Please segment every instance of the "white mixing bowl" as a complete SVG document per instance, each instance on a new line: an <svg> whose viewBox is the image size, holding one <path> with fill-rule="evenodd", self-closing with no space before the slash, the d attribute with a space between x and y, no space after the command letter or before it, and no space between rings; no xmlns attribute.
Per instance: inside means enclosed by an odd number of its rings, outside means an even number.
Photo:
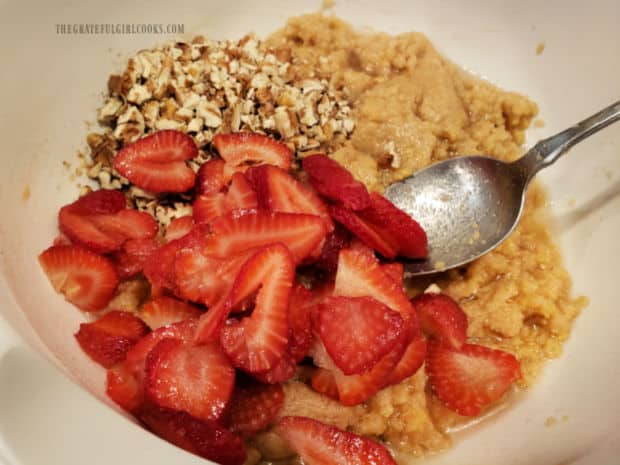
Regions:
<svg viewBox="0 0 620 465"><path fill-rule="evenodd" d="M0 462L15 465L54 465L128 463L139 465L206 463L148 434L99 400L109 405L103 394L104 372L81 352L71 336L84 317L53 292L35 259L55 236L57 209L76 196L75 182L70 182L62 160L74 161L77 150L85 146L86 120L93 121L109 74L120 70L128 54L174 37L170 35L117 35L57 34L57 25L79 23L183 23L186 34L203 33L216 38L236 38L251 30L263 35L281 26L289 16L318 10L318 1L238 1L214 2L202 0L77 2L72 0L33 3L0 0L0 54L3 58L0 79L0 198L4 206L0 221ZM620 384L620 357L617 265L620 254L620 124L585 141L540 177L548 187L557 235L574 282L574 293L588 295L592 302L579 318L561 359L549 363L540 381L520 402L491 422L485 422L460 439L453 450L427 460L427 464L502 465L620 464L618 388ZM528 131L529 143L571 124L620 98L620 4L617 0L579 1L416 0L336 1L335 13L358 26L395 33L413 30L425 32L443 53L462 66L507 89L523 92L539 103L545 127ZM545 43L544 53L536 55L537 44ZM551 427L548 417L562 419ZM27 187L31 193L27 201L22 195Z"/></svg>

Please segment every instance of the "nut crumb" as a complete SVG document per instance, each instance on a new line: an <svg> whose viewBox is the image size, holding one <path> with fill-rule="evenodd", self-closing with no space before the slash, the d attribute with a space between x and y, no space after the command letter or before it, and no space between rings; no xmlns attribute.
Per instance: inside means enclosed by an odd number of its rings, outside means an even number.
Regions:
<svg viewBox="0 0 620 465"><path fill-rule="evenodd" d="M323 79L299 75L291 70L293 58L286 50L271 50L251 34L238 41L216 41L200 36L189 42L178 41L141 51L129 59L123 72L108 78L108 95L96 115L103 132L89 134L87 139L91 156L75 173L78 177L84 172L102 188L123 189L134 207L154 215L162 226L168 224L172 218L192 212L189 200L182 197L165 200L136 189L113 169L113 158L121 147L157 130L172 129L185 132L193 138L199 148L200 155L188 163L195 172L212 154L210 144L214 135L220 132L250 131L269 135L281 140L300 156L311 151L332 151L342 147L355 128L348 90ZM399 163L398 158L390 155L387 164ZM326 0L325 5L332 6L333 2Z"/></svg>
<svg viewBox="0 0 620 465"><path fill-rule="evenodd" d="M544 52L545 48L545 43L541 41L541 42L538 43L536 47L536 55L540 55Z"/></svg>
<svg viewBox="0 0 620 465"><path fill-rule="evenodd" d="M23 189L22 194L22 199L23 201L27 201L31 196L31 191L28 185Z"/></svg>
<svg viewBox="0 0 620 465"><path fill-rule="evenodd" d="M424 293L438 294L442 292L441 288L435 283L431 283L424 291Z"/></svg>

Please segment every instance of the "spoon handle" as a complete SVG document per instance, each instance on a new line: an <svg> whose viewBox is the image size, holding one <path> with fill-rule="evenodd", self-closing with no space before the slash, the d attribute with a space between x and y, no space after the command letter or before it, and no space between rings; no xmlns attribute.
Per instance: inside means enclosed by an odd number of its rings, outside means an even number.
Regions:
<svg viewBox="0 0 620 465"><path fill-rule="evenodd" d="M528 181L539 171L555 162L559 157L567 152L572 146L616 121L620 120L620 100L571 127L555 135L540 141L535 145L521 158L514 162L521 170L524 176Z"/></svg>

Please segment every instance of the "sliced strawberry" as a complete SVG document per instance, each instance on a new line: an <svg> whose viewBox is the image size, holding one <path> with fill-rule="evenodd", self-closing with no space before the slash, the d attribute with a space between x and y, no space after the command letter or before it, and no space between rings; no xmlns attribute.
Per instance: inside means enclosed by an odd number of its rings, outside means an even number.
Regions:
<svg viewBox="0 0 620 465"><path fill-rule="evenodd" d="M404 267L403 263L399 262L392 262L390 263L386 263L382 265L383 271L388 275L402 288L404 284Z"/></svg>
<svg viewBox="0 0 620 465"><path fill-rule="evenodd" d="M257 384L244 388L236 388L233 395L229 412L230 426L233 431L244 433L254 433L264 429L272 423L278 414L284 402L284 391L280 384L265 385Z"/></svg>
<svg viewBox="0 0 620 465"><path fill-rule="evenodd" d="M192 215L185 215L185 216L174 218L167 227L165 233L164 238L166 242L170 242L174 240L178 239L184 236L189 233L192 229L194 225L194 221Z"/></svg>
<svg viewBox="0 0 620 465"><path fill-rule="evenodd" d="M196 180L196 192L201 195L206 194L210 194L219 192L227 185L229 180L225 174L225 163L222 159L214 158L201 165L197 173Z"/></svg>
<svg viewBox="0 0 620 465"><path fill-rule="evenodd" d="M314 266L327 273L328 275L333 276L337 269L338 261L338 257L340 250L349 246L351 242L351 237L348 231L344 227L337 223L336 223L335 228L332 232L328 234L324 243L319 257L315 263Z"/></svg>
<svg viewBox="0 0 620 465"><path fill-rule="evenodd" d="M226 206L228 211L237 210L246 210L255 209L259 207L257 195L252 185L243 173L236 173L232 175L230 184L226 196Z"/></svg>
<svg viewBox="0 0 620 465"><path fill-rule="evenodd" d="M229 308L234 309L236 305L252 295L258 290L255 307L251 315L238 321L231 321L222 329L221 336L222 345L234 366L250 373L262 372L273 368L286 351L289 337L288 309L289 297L295 274L294 262L288 249L281 244L273 244L260 250L244 264L235 280L227 301Z"/></svg>
<svg viewBox="0 0 620 465"><path fill-rule="evenodd" d="M201 303L209 307L214 305L228 293L239 271L248 258L255 253L256 249L251 249L232 254L224 258L214 257L207 252L205 247L185 248L179 251L174 262L175 283L178 295L182 298Z"/></svg>
<svg viewBox="0 0 620 465"><path fill-rule="evenodd" d="M338 222L348 229L353 234L370 247L375 250L383 256L387 258L394 258L397 254L397 245L393 243L379 231L360 218L356 212L341 205L331 205L329 208L330 214L334 220Z"/></svg>
<svg viewBox="0 0 620 465"><path fill-rule="evenodd" d="M181 448L204 458L222 465L243 465L246 459L246 453L243 441L240 437L223 427L215 421L197 419L186 413L151 407L142 410L138 416L142 423L155 434L169 442Z"/></svg>
<svg viewBox="0 0 620 465"><path fill-rule="evenodd" d="M329 371L333 375L336 388L338 392L338 400L344 405L350 406L359 404L367 400L385 386L385 381L396 365L404 353L406 342L404 336L395 347L368 371L362 374L356 375L345 375L335 364L320 341L316 340L311 349L310 354L315 364L319 367Z"/></svg>
<svg viewBox="0 0 620 465"><path fill-rule="evenodd" d="M410 258L425 258L428 254L428 246L426 234L420 225L410 216L398 208L391 202L380 194L374 192L370 194L371 202L369 207L359 212L360 218L386 238L386 240L395 246L398 255Z"/></svg>
<svg viewBox="0 0 620 465"><path fill-rule="evenodd" d="M299 263L321 245L326 235L324 223L319 217L312 215L259 211L242 214L228 214L218 218L210 224L213 235L210 239L209 248L209 253L218 257L224 257L253 248L278 242L283 243L290 251L296 263Z"/></svg>
<svg viewBox="0 0 620 465"><path fill-rule="evenodd" d="M349 171L348 171L337 162L322 154L315 154L307 157L303 159L302 164L304 171L308 173L310 182L315 189L321 194L328 198L341 203L347 208L354 210L360 210L370 206L370 198L367 190L364 184L355 180Z"/></svg>
<svg viewBox="0 0 620 465"><path fill-rule="evenodd" d="M198 224L207 224L216 218L223 215L229 211L226 206L226 194L222 192L214 192L216 193L207 194L198 196L192 205L193 215L194 221Z"/></svg>
<svg viewBox="0 0 620 465"><path fill-rule="evenodd" d="M299 455L304 463L311 465L341 465L345 464L366 465L396 465L395 461L384 446L372 440L337 428L306 417L298 417L288 416L281 419L278 424L278 430L282 436Z"/></svg>
<svg viewBox="0 0 620 465"><path fill-rule="evenodd" d="M346 375L360 374L366 372L398 344L403 336L404 326L402 317L396 312L371 297L329 297L319 304L316 330L331 358L339 369Z"/></svg>
<svg viewBox="0 0 620 465"><path fill-rule="evenodd" d="M95 191L64 207L59 212L59 226L61 230L72 242L83 246L98 253L106 253L119 250L124 242L129 239L142 239L153 238L157 232L157 223L150 214L125 208L124 194L120 194L122 198L122 208L109 213L97 213L103 211L111 211L121 205L120 198L105 191L103 195L96 195L100 191Z"/></svg>
<svg viewBox="0 0 620 465"><path fill-rule="evenodd" d="M313 373L311 377L311 386L315 391L333 399L338 400L339 397L338 388L334 374L332 371L322 368L317 368Z"/></svg>
<svg viewBox="0 0 620 465"><path fill-rule="evenodd" d="M140 139L123 147L114 158L113 167L123 176L140 188L152 192L185 192L194 186L196 177L192 169L185 162L198 156L198 150L192 138L183 132L172 130L161 130Z"/></svg>
<svg viewBox="0 0 620 465"><path fill-rule="evenodd" d="M91 359L105 367L108 368L125 359L126 353L135 343L150 331L141 319L129 312L111 311L94 322L81 324L79 330L75 335L76 340L84 351Z"/></svg>
<svg viewBox="0 0 620 465"><path fill-rule="evenodd" d="M65 235L61 233L54 239L53 244L55 246L66 245L70 245L72 244L69 238Z"/></svg>
<svg viewBox="0 0 620 465"><path fill-rule="evenodd" d="M293 377L297 370L297 364L290 353L290 349L288 349L278 361L274 367L266 371L258 373L253 373L252 376L261 382L268 384L273 384L285 382Z"/></svg>
<svg viewBox="0 0 620 465"><path fill-rule="evenodd" d="M259 165L248 170L247 175L258 195L259 207L277 212L310 214L319 216L324 220L327 231L332 231L334 227L326 205L312 188L304 185L290 175L286 170L270 165Z"/></svg>
<svg viewBox="0 0 620 465"><path fill-rule="evenodd" d="M113 367L107 371L107 378L106 393L109 398L126 411L133 413L141 406L144 400L144 395L143 388L139 380L135 375L131 366L126 363L122 363Z"/></svg>
<svg viewBox="0 0 620 465"><path fill-rule="evenodd" d="M300 284L295 284L290 292L288 318L290 331L288 352L296 364L305 358L310 348L313 341L312 326L310 313L312 305L314 305L312 293Z"/></svg>
<svg viewBox="0 0 620 465"><path fill-rule="evenodd" d="M171 290L175 289L175 279L174 264L177 254L182 247L183 239L176 239L156 249L146 260L143 266L143 272L153 288L161 288Z"/></svg>
<svg viewBox="0 0 620 465"><path fill-rule="evenodd" d="M445 294L423 293L410 300L417 313L422 330L431 337L436 339L440 342L456 349L460 348L466 341L468 322L467 315L455 301Z"/></svg>
<svg viewBox="0 0 620 465"><path fill-rule="evenodd" d="M465 344L459 349L454 349L436 342L430 342L426 360L426 370L431 386L441 401L450 409L463 416L476 416L487 406L500 399L513 382L521 378L520 363L514 356L506 352L472 344Z"/></svg>
<svg viewBox="0 0 620 465"><path fill-rule="evenodd" d="M159 242L153 238L145 239L130 239L124 242L120 250L111 256L116 267L117 274L122 281L136 275L142 271L147 260L160 246Z"/></svg>
<svg viewBox="0 0 620 465"><path fill-rule="evenodd" d="M243 211L256 209L258 205L256 194L248 181L242 173L235 173L232 177L230 186L227 193L219 192L202 195L197 198L193 205L193 216L196 223L209 223L218 217L230 212L238 210Z"/></svg>
<svg viewBox="0 0 620 465"><path fill-rule="evenodd" d="M253 374L255 378L264 383L272 384L286 381L295 375L297 364L306 357L313 341L313 337L310 313L314 304L312 293L300 284L296 284L292 288L289 299L289 308L288 312L289 330L288 346L284 354L274 367L267 371Z"/></svg>
<svg viewBox="0 0 620 465"><path fill-rule="evenodd" d="M179 300L165 296L160 296L145 303L140 314L145 323L153 330L157 329L164 326L191 318L198 319L203 313L195 306Z"/></svg>
<svg viewBox="0 0 620 465"><path fill-rule="evenodd" d="M56 291L63 294L68 301L85 311L97 311L103 309L110 301L118 284L118 280L113 263L107 258L96 254L79 246L66 245L64 246L52 246L39 255L39 263Z"/></svg>
<svg viewBox="0 0 620 465"><path fill-rule="evenodd" d="M199 346L189 346L176 339L164 339L156 345L146 358L146 368L145 391L147 396L160 407L186 412L201 420L216 420L221 416L229 401L235 381L235 373L226 356L217 343L212 343Z"/></svg>
<svg viewBox="0 0 620 465"><path fill-rule="evenodd" d="M405 379L415 374L420 369L424 362L426 354L426 339L420 335L416 335L407 346L402 356L386 380L385 386L395 385L400 383Z"/></svg>
<svg viewBox="0 0 620 465"><path fill-rule="evenodd" d="M220 301L213 305L203 314L199 320L198 326L195 335L195 343L200 344L210 342L219 341L221 329L225 323L227 318L231 311L230 305L228 303L225 295Z"/></svg>
<svg viewBox="0 0 620 465"><path fill-rule="evenodd" d="M402 356L404 347L403 343L399 345L385 356L368 371L359 375L345 375L338 370L334 370L334 374L339 394L339 401L344 405L357 405L367 400L375 394L382 388L386 378L392 371Z"/></svg>
<svg viewBox="0 0 620 465"><path fill-rule="evenodd" d="M176 286L175 265L175 261L178 253L182 250L196 247L203 243L205 237L209 236L209 226L197 225L187 234L162 246L149 256L144 265L143 272L153 287L171 290L175 290Z"/></svg>
<svg viewBox="0 0 620 465"><path fill-rule="evenodd" d="M339 257L338 269L336 274L334 292L334 296L357 297L370 296L392 309L400 313L404 320L416 318L412 306L403 290L385 271L373 255L361 248L351 248L341 250Z"/></svg>
<svg viewBox="0 0 620 465"><path fill-rule="evenodd" d="M290 169L293 155L292 151L284 144L270 137L264 135L252 133L234 133L230 134L216 134L213 139L213 144L222 158L228 164L235 167L263 164L275 165L286 170Z"/></svg>
<svg viewBox="0 0 620 465"><path fill-rule="evenodd" d="M137 342L126 354L126 363L136 375L140 379L144 378L145 364L146 358L154 347L160 342L165 339L176 339L186 344L192 343L196 330L198 320L188 319L175 323L161 327L151 332Z"/></svg>
<svg viewBox="0 0 620 465"><path fill-rule="evenodd" d="M101 189L89 193L81 197L70 205L69 211L74 214L83 216L101 214L112 214L117 212L126 208L126 201L125 196L121 191Z"/></svg>

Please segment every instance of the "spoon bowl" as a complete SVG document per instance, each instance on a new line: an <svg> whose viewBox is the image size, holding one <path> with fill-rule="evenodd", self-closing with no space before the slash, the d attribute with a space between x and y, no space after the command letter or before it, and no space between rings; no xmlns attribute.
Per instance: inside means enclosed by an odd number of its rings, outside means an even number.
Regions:
<svg viewBox="0 0 620 465"><path fill-rule="evenodd" d="M590 135L620 119L620 100L570 128L539 142L521 158L510 163L484 156L468 156L449 159L431 166L388 188L385 194L394 204L417 220L427 233L429 249L427 260L407 262L405 269L409 275L422 275L444 271L467 264L496 248L515 230L523 211L528 184L538 171L550 165L574 145Z"/></svg>
<svg viewBox="0 0 620 465"><path fill-rule="evenodd" d="M481 156L471 156L453 159L438 163L413 175L405 181L390 186L385 194L395 205L405 211L418 221L427 233L430 255L427 260L407 263L407 272L418 275L433 273L463 265L483 255L499 245L514 229L522 212L527 178L521 170L515 170L512 165L489 157Z"/></svg>

